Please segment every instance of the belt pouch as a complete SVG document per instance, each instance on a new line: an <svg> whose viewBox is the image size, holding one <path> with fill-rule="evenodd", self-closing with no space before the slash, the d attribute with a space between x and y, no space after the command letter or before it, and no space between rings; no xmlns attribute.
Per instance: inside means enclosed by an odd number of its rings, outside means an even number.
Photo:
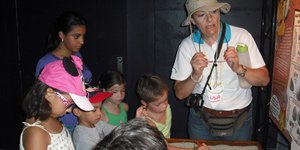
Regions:
<svg viewBox="0 0 300 150"><path fill-rule="evenodd" d="M208 128L212 136L230 136L232 135L242 126L248 115L248 109L244 111L239 113L240 114L233 114L229 116L215 115L212 114L208 112L203 111L199 112L200 117L201 119Z"/></svg>

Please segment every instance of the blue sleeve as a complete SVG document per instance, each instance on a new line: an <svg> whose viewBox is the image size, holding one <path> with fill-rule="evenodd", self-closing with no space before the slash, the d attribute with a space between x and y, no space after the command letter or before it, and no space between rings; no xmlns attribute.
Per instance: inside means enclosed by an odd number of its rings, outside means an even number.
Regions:
<svg viewBox="0 0 300 150"><path fill-rule="evenodd" d="M40 60L39 60L36 67L35 72L35 77L38 77L41 71L45 64Z"/></svg>
<svg viewBox="0 0 300 150"><path fill-rule="evenodd" d="M54 56L50 53L48 53L41 58L39 60L36 67L35 72L35 77L38 77L45 65L56 60L58 60L58 58Z"/></svg>

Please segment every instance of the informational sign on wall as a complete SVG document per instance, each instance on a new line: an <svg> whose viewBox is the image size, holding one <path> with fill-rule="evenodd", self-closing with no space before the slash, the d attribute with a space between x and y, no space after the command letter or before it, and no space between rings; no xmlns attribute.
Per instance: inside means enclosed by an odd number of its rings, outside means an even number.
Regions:
<svg viewBox="0 0 300 150"><path fill-rule="evenodd" d="M291 142L291 149L300 149L300 10L300 0L278 0L277 21L275 48L272 87L269 116L278 127L286 138Z"/></svg>

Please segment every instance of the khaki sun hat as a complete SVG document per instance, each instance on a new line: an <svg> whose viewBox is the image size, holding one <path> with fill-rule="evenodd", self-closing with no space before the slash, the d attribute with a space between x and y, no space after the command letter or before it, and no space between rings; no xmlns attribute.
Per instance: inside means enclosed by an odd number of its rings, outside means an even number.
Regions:
<svg viewBox="0 0 300 150"><path fill-rule="evenodd" d="M199 10L204 11L213 11L220 8L221 12L224 13L228 13L230 11L231 5L227 3L220 3L216 0L187 0L185 4L185 5L188 15L186 19L182 24L182 26L186 26L190 25L190 21L192 14Z"/></svg>

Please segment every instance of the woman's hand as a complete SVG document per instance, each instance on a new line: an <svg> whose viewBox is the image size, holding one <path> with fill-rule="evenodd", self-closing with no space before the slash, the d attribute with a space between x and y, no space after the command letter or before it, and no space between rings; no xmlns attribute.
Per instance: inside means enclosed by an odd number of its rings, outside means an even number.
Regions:
<svg viewBox="0 0 300 150"><path fill-rule="evenodd" d="M201 52L196 52L198 53L195 53L190 62L193 69L192 75L196 80L199 79L203 72L203 69L207 67L208 63L208 61L205 55Z"/></svg>
<svg viewBox="0 0 300 150"><path fill-rule="evenodd" d="M224 58L226 61L228 65L228 66L233 70L231 71L238 72L241 66L239 63L238 53L237 52L235 48L236 47L227 47L229 48L225 51L224 55Z"/></svg>

